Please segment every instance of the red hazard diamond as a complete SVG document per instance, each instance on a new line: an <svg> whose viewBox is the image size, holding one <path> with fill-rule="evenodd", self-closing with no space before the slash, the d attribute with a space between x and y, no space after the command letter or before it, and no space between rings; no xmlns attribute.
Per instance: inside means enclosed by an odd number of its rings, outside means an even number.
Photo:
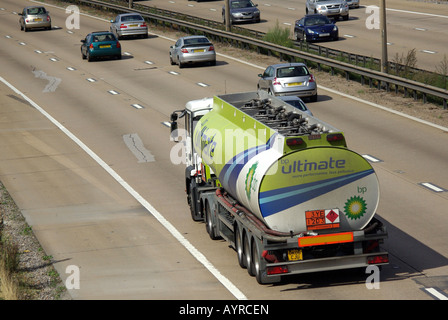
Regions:
<svg viewBox="0 0 448 320"><path fill-rule="evenodd" d="M339 217L338 213L337 213L332 210L330 210L328 214L327 213L326 218L330 221L332 222L330 223L334 223L334 221Z"/></svg>

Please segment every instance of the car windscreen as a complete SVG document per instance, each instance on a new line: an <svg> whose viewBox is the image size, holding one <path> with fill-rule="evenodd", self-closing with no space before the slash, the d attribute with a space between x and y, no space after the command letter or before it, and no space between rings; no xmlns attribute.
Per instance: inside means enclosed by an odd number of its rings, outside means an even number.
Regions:
<svg viewBox="0 0 448 320"><path fill-rule="evenodd" d="M286 67L277 69L276 76L277 78L296 77L305 76L309 74L308 70L303 66L293 66L289 67Z"/></svg>
<svg viewBox="0 0 448 320"><path fill-rule="evenodd" d="M254 4L249 0L242 0L238 1L232 1L231 4L231 8L234 9L246 8L250 7L254 7Z"/></svg>
<svg viewBox="0 0 448 320"><path fill-rule="evenodd" d="M302 111L307 111L307 109L302 101L296 100L286 100L288 101L284 101L287 103Z"/></svg>
<svg viewBox="0 0 448 320"><path fill-rule="evenodd" d="M325 17L312 17L314 18L309 18L305 20L305 26L323 25L328 24L331 22Z"/></svg>

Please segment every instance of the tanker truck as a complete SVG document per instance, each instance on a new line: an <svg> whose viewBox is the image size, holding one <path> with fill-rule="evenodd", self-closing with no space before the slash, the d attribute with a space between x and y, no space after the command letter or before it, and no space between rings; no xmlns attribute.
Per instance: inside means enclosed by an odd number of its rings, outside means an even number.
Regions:
<svg viewBox="0 0 448 320"><path fill-rule="evenodd" d="M383 265L388 263L388 253L379 247L388 236L385 227L375 215L379 200L379 186L377 177L371 165L360 155L348 149L343 132L322 121L299 110L278 98L261 91L219 95L187 102L184 109L175 111L171 115L171 140L177 142L172 149L171 159L177 158L178 163L185 164L185 189L192 219L204 222L206 231L211 239L225 239L235 251L239 265L243 268L261 284L274 283L289 275L332 270L365 268L370 265ZM184 127L177 123L180 118L185 118Z"/></svg>

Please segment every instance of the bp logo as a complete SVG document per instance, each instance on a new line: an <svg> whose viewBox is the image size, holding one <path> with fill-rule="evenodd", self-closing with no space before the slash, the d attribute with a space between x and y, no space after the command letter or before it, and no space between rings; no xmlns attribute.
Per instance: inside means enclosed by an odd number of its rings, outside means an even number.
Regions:
<svg viewBox="0 0 448 320"><path fill-rule="evenodd" d="M362 197L358 196L354 196L352 197L346 201L344 208L345 213L349 219L354 220L361 218L363 216L367 209L366 202Z"/></svg>
<svg viewBox="0 0 448 320"><path fill-rule="evenodd" d="M251 200L250 199L252 184L254 180L255 171L257 167L258 163L258 161L251 166L246 176L245 184L245 188L246 194L249 200Z"/></svg>

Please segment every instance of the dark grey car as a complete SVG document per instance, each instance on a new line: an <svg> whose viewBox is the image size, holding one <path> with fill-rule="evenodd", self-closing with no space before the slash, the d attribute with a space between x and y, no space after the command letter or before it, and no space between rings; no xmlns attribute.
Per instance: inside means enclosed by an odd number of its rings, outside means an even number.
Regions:
<svg viewBox="0 0 448 320"><path fill-rule="evenodd" d="M255 4L250 0L229 0L230 19L232 23L237 22L260 22L260 10L256 7L259 6ZM223 6L222 11L222 17L225 24L225 6Z"/></svg>

